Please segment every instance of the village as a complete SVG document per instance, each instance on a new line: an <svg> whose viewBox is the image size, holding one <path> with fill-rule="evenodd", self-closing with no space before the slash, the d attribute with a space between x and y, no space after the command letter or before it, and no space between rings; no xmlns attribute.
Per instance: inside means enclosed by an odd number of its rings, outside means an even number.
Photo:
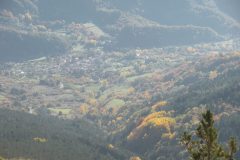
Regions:
<svg viewBox="0 0 240 160"><path fill-rule="evenodd" d="M167 101L168 96L185 88L184 83L178 85L179 82L189 77L191 77L188 83L194 80L194 72L196 77L206 79L211 75L213 79L224 70L204 70L203 63L209 64L220 59L226 60L232 57L239 57L240 44L238 39L216 43L195 45L191 47L187 46L146 49L134 49L127 51L105 51L99 44L99 47L79 46L82 42L80 41L70 53L56 57L52 56L40 58L19 63L5 63L0 65L0 102L1 106L34 114L52 115L67 119L85 118L95 123L106 129L110 128L115 129L128 122L128 119L124 118L133 113L136 106L138 110L146 110L159 101ZM233 62L226 62L229 66L235 67L240 64L236 60L236 64Z"/></svg>

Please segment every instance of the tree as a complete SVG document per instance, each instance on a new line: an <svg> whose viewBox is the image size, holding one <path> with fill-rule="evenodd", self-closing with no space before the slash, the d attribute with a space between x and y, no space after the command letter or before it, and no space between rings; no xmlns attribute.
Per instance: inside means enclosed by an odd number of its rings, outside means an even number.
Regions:
<svg viewBox="0 0 240 160"><path fill-rule="evenodd" d="M237 151L237 143L235 139L234 138L230 138L228 146L228 151L225 151L218 141L218 134L216 128L214 127L214 123L213 114L209 111L211 110L207 110L206 112L202 114L202 119L199 123L194 136L186 132L184 132L183 136L182 134L181 143L187 150L190 156L190 160L234 160L234 155Z"/></svg>
<svg viewBox="0 0 240 160"><path fill-rule="evenodd" d="M141 158L137 156L133 156L132 158L131 156L129 160L141 160Z"/></svg>
<svg viewBox="0 0 240 160"><path fill-rule="evenodd" d="M237 143L235 138L231 137L228 144L229 148L229 153L227 155L227 159L230 160L234 160L234 155L237 151Z"/></svg>

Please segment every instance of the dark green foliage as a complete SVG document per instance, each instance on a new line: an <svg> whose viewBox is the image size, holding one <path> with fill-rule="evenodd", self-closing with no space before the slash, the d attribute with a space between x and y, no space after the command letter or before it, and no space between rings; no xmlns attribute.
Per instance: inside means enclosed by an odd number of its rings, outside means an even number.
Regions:
<svg viewBox="0 0 240 160"><path fill-rule="evenodd" d="M108 144L104 138L104 134L96 127L92 124L82 121L76 121L60 120L56 118L47 117L30 115L22 112L12 111L0 109L0 155L6 158L11 158L22 157L34 159L49 160L65 160L69 159L74 160L85 160L102 159L107 160L126 159L128 154L119 153L118 150L109 150L107 146ZM37 137L42 138L47 140L46 142L42 143L33 140Z"/></svg>
<svg viewBox="0 0 240 160"><path fill-rule="evenodd" d="M200 79L191 84L188 89L181 92L181 94L177 93L172 96L175 97L171 99L172 102L174 107L172 109L176 110L179 113L183 113L188 109L192 107L197 106L201 104L213 105L220 101L226 102L231 104L234 105L240 105L239 93L240 86L238 82L239 82L240 78L240 70L238 69L232 69L234 70L229 70L227 73L220 76L215 79L214 81L206 79Z"/></svg>
<svg viewBox="0 0 240 160"><path fill-rule="evenodd" d="M20 88L13 87L10 92L11 95L23 95L26 91Z"/></svg>
<svg viewBox="0 0 240 160"><path fill-rule="evenodd" d="M45 56L54 55L59 55L65 53L67 49L67 46L65 42L57 36L46 33L44 34L38 34L32 33L24 34L19 31L11 30L4 30L0 28L0 34L2 37L0 40L0 45L1 51L0 55L1 57L0 62L13 61L18 61L29 60Z"/></svg>
<svg viewBox="0 0 240 160"><path fill-rule="evenodd" d="M228 160L233 160L234 159L234 155L237 151L237 143L235 138L231 137L228 144L229 148L229 152L227 156Z"/></svg>
<svg viewBox="0 0 240 160"><path fill-rule="evenodd" d="M225 151L218 141L218 134L216 129L214 126L213 114L208 110L207 109L206 113L202 114L202 119L199 124L195 132L195 135L193 136L186 132L185 131L181 139L181 143L184 145L188 152L190 156L190 159L195 160L232 160L234 159L234 155L237 151L237 144L235 139L234 138L230 138L228 147L229 147L228 151Z"/></svg>

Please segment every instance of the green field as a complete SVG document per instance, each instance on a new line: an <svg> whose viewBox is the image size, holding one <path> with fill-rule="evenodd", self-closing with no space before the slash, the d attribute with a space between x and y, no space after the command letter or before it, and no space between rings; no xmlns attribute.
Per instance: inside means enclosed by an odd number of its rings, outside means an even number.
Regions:
<svg viewBox="0 0 240 160"><path fill-rule="evenodd" d="M7 99L4 95L0 95L0 103L1 103Z"/></svg>

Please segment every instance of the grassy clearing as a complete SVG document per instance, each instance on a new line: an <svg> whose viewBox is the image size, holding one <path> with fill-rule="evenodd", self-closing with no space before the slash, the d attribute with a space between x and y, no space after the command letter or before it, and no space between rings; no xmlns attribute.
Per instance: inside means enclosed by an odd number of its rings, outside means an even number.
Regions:
<svg viewBox="0 0 240 160"><path fill-rule="evenodd" d="M127 80L129 83L133 82L138 79L143 78L148 78L152 76L154 74L152 73L147 73L145 74L144 74L136 76L128 77Z"/></svg>
<svg viewBox="0 0 240 160"><path fill-rule="evenodd" d="M0 103L4 102L7 98L3 95L0 95Z"/></svg>
<svg viewBox="0 0 240 160"><path fill-rule="evenodd" d="M125 102L123 100L119 99L115 99L111 100L111 101L107 103L106 108L109 109L109 108L118 109L124 106L125 104Z"/></svg>
<svg viewBox="0 0 240 160"><path fill-rule="evenodd" d="M134 72L135 72L133 67L131 66L129 67L125 67L121 68L120 73L120 75L124 77L128 77L134 74Z"/></svg>
<svg viewBox="0 0 240 160"><path fill-rule="evenodd" d="M106 100L108 96L112 97L115 96L119 96L123 97L127 96L129 92L128 93L129 86L122 85L124 86L118 86L112 87L108 89L102 93L98 100L103 102L104 101Z"/></svg>
<svg viewBox="0 0 240 160"><path fill-rule="evenodd" d="M83 86L70 83L66 83L68 84L64 84L64 88L67 89L78 90L82 88L82 87Z"/></svg>
<svg viewBox="0 0 240 160"><path fill-rule="evenodd" d="M89 93L95 92L93 93L95 93L99 91L101 87L101 85L99 84L92 84L87 86L86 85L85 91Z"/></svg>

